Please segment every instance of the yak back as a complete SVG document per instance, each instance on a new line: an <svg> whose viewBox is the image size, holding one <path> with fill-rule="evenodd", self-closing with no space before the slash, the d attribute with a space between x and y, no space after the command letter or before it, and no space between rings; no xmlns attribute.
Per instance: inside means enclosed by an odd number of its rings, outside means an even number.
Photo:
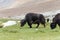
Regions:
<svg viewBox="0 0 60 40"><path fill-rule="evenodd" d="M31 21L41 20L45 20L44 16L41 14L32 13L28 13L28 15L27 13L25 17L27 21L30 20L30 21L33 20Z"/></svg>
<svg viewBox="0 0 60 40"><path fill-rule="evenodd" d="M53 19L54 24L55 22L58 23L60 23L60 13L58 13L58 15L57 13Z"/></svg>

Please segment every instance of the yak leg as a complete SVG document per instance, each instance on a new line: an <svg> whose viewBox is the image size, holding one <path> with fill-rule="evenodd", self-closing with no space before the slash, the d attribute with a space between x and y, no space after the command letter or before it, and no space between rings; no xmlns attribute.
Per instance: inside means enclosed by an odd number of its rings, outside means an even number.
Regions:
<svg viewBox="0 0 60 40"><path fill-rule="evenodd" d="M36 28L38 28L39 27L39 23L38 23Z"/></svg>
<svg viewBox="0 0 60 40"><path fill-rule="evenodd" d="M44 22L43 26L44 24L44 29L46 27Z"/></svg>
<svg viewBox="0 0 60 40"><path fill-rule="evenodd" d="M46 27L45 24L46 23L42 23L40 24L44 25L44 29Z"/></svg>
<svg viewBox="0 0 60 40"><path fill-rule="evenodd" d="M58 25L60 29L60 24L58 24Z"/></svg>
<svg viewBox="0 0 60 40"><path fill-rule="evenodd" d="M30 22L28 22L28 24L30 27L31 29L32 27L32 23Z"/></svg>

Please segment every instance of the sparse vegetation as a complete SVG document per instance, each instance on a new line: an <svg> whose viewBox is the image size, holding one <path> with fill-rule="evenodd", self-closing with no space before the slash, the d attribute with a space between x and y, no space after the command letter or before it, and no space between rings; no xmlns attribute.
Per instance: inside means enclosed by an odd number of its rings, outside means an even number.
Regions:
<svg viewBox="0 0 60 40"><path fill-rule="evenodd" d="M33 28L29 28L26 22L26 25L24 27L20 27L20 24L18 22L17 24L9 27L1 28L0 29L0 40L60 40L60 30L58 26L56 29L52 30L50 29L49 24L48 22L48 26L47 24L45 29L42 24L41 26L40 24L39 28L36 29L35 26L37 25L33 24L33 26L32 24ZM4 20L5 20L5 19L4 18ZM3 20L2 21L3 23Z"/></svg>

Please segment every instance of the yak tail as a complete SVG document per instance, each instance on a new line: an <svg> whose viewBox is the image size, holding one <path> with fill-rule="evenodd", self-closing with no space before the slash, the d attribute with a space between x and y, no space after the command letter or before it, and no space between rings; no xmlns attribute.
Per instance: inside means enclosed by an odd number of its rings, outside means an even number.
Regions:
<svg viewBox="0 0 60 40"><path fill-rule="evenodd" d="M23 27L26 23L26 19L22 19L20 23L21 23L21 27Z"/></svg>

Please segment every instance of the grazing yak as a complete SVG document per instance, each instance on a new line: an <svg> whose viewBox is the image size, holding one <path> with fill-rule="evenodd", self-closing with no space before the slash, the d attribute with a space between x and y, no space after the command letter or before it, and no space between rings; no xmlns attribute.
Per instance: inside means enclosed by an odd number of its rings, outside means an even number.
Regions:
<svg viewBox="0 0 60 40"><path fill-rule="evenodd" d="M60 13L56 14L52 21L52 23L50 25L51 29L55 29L57 24L58 24L59 28L60 26Z"/></svg>
<svg viewBox="0 0 60 40"><path fill-rule="evenodd" d="M21 23L21 27L25 25L26 23L27 22L30 27L31 28L32 28L32 24L37 24L37 28L36 26L37 29L40 23L44 25L45 28L45 19L43 15L41 14L32 13L28 13L28 15L27 13L24 19L22 19L20 23Z"/></svg>

